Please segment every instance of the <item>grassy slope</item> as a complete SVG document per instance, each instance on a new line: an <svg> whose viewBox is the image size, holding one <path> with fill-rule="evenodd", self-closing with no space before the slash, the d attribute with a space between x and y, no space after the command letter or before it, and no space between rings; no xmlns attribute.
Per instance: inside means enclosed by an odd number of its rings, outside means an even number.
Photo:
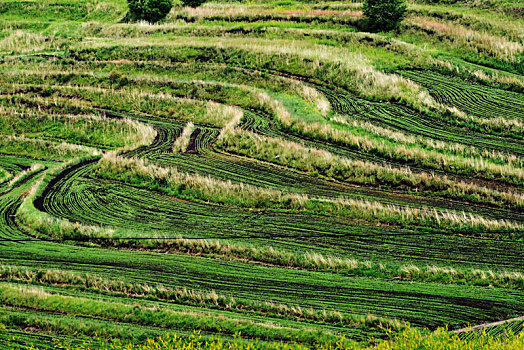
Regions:
<svg viewBox="0 0 524 350"><path fill-rule="evenodd" d="M244 108L242 127L267 135L281 137L353 158L404 166L403 162L331 142L320 142L288 130L283 130L267 108L248 99L242 91L229 87L206 89L175 83L162 87L164 77L178 82L198 79L249 85L266 90L300 121L325 122L313 104L278 80L281 75L308 73L298 62L290 71L248 58L215 58L216 65L203 66L214 40L245 46L255 39L277 40L283 45L297 39L338 53L357 52L374 68L387 71L413 66L426 68L433 58L446 56L509 71L498 74L513 77L504 81L460 71L462 75L487 85L479 86L438 75L429 76L440 83L426 86L439 102L454 106L478 118L486 114L521 119L522 94L496 90L492 86L519 92L519 64L485 52L483 38L466 47L457 34L444 31L456 12L463 15L462 22L470 21L473 29L497 35L517 23L509 38L517 38L521 22L508 22L504 15L446 6L412 6L410 21L396 38L416 45L411 56L406 56L407 46L382 43L389 35L370 38L363 45L348 24L355 23L352 16L315 13L317 21L309 24L310 5L295 3L278 7L266 3L267 15L244 5L208 5L209 15L182 9L160 26L114 24L125 12L125 1L50 1L38 6L6 0L1 16L0 50L4 67L14 75L1 77L4 88L19 90L1 101L1 106L24 108L44 107L48 112L87 115L106 110L153 124L159 135L151 146L129 153L155 162L228 180L294 192L335 197L343 194L399 205L462 210L489 217L522 221L521 211L510 206L500 209L439 198L425 197L388 188L362 187L304 174L292 169L216 152L212 145L220 130L198 123L190 141L201 154L173 154L169 151L195 106L173 101L150 103L153 94L166 93L182 97L198 97ZM285 268L206 256L97 248L27 239L31 229L17 227L13 217L22 196L39 177L37 173L1 197L0 263L93 273L104 278L185 288L210 290L251 303L260 299L318 310L335 309L340 312L361 315L371 314L407 320L418 326L462 325L519 316L524 308L521 289L479 287L471 283L409 282ZM90 167L84 167L48 193L42 208L59 217L88 224L114 226L117 234L158 235L211 238L298 251L309 251L388 264L434 265L522 272L522 242L454 236L453 232L424 233L416 228L376 227L358 220L349 222L336 217L268 211L244 210L168 198L158 193L94 178ZM441 115L419 114L432 122L422 125L408 106L368 101L354 95L358 90L333 93L318 74L310 81L325 92L335 111L350 119L356 110L363 111L360 118L399 131L521 157L522 140L506 128L485 130L473 121L453 124ZM48 333L69 342L72 332L78 342L97 328L116 338L133 341L162 334L163 329L143 319L136 324L100 318L85 322L73 315L59 316L45 308L40 312L28 312L29 303L18 310L3 308L0 319L26 342L46 347L51 343ZM61 130L62 120L50 119L41 132L27 123L17 126L31 137L45 138L53 142L79 143L106 149L129 144L129 130L110 129L113 135L100 141L104 128L91 125L95 139L82 140L77 133ZM286 327L310 327L364 341L370 336L385 337L382 328L321 324L292 316L206 310L213 314L242 319L267 320ZM107 295L67 287L63 286L45 287L54 293L92 299L166 307L168 305L124 295ZM0 166L16 175L38 160L12 155L1 157ZM134 98L105 97L88 89L73 91L68 85L120 89ZM519 192L522 187L474 178L476 184ZM182 48L175 56L172 49L185 35L203 49ZM423 26L429 21L443 21L443 26L433 28L446 40L434 40ZM491 94L500 101L495 107L484 99L482 114L475 109L485 94ZM430 73L405 72L406 76L424 85ZM223 70L222 63L246 70L248 75ZM48 52L63 58L31 57L30 52ZM180 303L169 307L190 309L199 312L207 309ZM116 61L134 52L140 62ZM456 87L471 86L469 94L455 95ZM222 15L239 7L248 12L241 15ZM434 171L429 167L407 163L417 171ZM441 172L461 181L465 176L446 170ZM31 155L9 147L1 152ZM40 154L34 158L58 159L56 155ZM200 122L205 120L204 108L198 107ZM214 39L225 32L231 39ZM27 72L13 84L19 71ZM300 29L311 31L306 40ZM414 18L427 15L426 23ZM53 73L43 78L37 71ZM264 331L270 339L282 339ZM2 133L11 134L7 123ZM330 29L325 34L314 29ZM146 48L152 42L158 49ZM137 97L135 89L146 95Z"/></svg>

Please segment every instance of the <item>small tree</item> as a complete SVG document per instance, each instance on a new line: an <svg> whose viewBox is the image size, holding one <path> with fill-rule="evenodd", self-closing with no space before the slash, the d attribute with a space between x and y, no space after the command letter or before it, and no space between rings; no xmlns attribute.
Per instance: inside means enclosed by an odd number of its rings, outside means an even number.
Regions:
<svg viewBox="0 0 524 350"><path fill-rule="evenodd" d="M170 11L173 6L173 0L127 0L128 2L129 11L128 15L130 20L135 21L143 20L151 23L155 23L165 18Z"/></svg>
<svg viewBox="0 0 524 350"><path fill-rule="evenodd" d="M369 29L376 31L387 31L397 29L405 16L407 8L405 0L365 0L363 7L363 13L367 18Z"/></svg>
<svg viewBox="0 0 524 350"><path fill-rule="evenodd" d="M207 1L208 0L181 0L183 6L193 7L194 8L198 7Z"/></svg>

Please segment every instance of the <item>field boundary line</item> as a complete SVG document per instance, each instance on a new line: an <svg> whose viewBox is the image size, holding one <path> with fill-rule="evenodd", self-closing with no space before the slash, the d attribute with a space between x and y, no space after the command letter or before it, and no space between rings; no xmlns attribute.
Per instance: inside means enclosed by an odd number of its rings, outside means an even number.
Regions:
<svg viewBox="0 0 524 350"><path fill-rule="evenodd" d="M520 320L524 321L524 316L520 316L520 317L513 318L501 321L494 322L490 323L486 323L470 327L463 328L456 330L452 331L457 334L461 333L477 330L493 326L496 326L515 321L520 321Z"/></svg>

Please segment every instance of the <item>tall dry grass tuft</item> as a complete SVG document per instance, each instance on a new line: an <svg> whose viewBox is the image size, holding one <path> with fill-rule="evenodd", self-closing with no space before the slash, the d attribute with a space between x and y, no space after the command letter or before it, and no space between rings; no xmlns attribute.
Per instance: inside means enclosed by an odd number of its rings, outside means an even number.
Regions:
<svg viewBox="0 0 524 350"><path fill-rule="evenodd" d="M0 40L0 51L7 51L19 53L39 51L52 46L54 38L44 35L40 33L32 33L24 31L19 29L20 30L13 31L7 36Z"/></svg>
<svg viewBox="0 0 524 350"><path fill-rule="evenodd" d="M237 125L241 120L243 116L243 111L238 107L221 104L212 101L208 101L206 105L206 110L205 119L209 124L214 125L221 127L232 127Z"/></svg>
<svg viewBox="0 0 524 350"><path fill-rule="evenodd" d="M410 17L405 20L406 25L431 31L451 38L453 42L457 42L464 46L475 51L479 54L487 54L501 60L513 63L519 63L521 58L518 56L524 52L524 45L519 42L509 40L502 36L496 36L491 34L486 31L474 30L462 25L449 22L450 21L436 20L431 18L415 16Z"/></svg>
<svg viewBox="0 0 524 350"><path fill-rule="evenodd" d="M39 163L37 163L19 173L10 180L8 184L8 188L10 188L14 186L18 183L26 178L30 175L35 173L45 168L45 166Z"/></svg>
<svg viewBox="0 0 524 350"><path fill-rule="evenodd" d="M191 122L189 122L183 130L180 137L176 139L172 148L173 153L179 153L184 152L187 148L189 144L191 135L193 131L195 125Z"/></svg>
<svg viewBox="0 0 524 350"><path fill-rule="evenodd" d="M450 113L453 117L463 121L481 126L485 129L506 132L511 132L517 135L524 135L524 121L517 119L513 119L500 116L493 118L481 118L474 116L468 114L460 110L455 107L450 107L445 105L439 104L437 108L441 113Z"/></svg>
<svg viewBox="0 0 524 350"><path fill-rule="evenodd" d="M222 129L220 133L219 138L223 137L232 131L241 121L244 115L243 111L241 109L234 107L228 107L228 109L224 111L228 112L224 115L230 118L227 122Z"/></svg>
<svg viewBox="0 0 524 350"><path fill-rule="evenodd" d="M126 138L125 146L120 148L121 151L129 150L138 148L138 147L151 144L157 136L157 131L151 125L136 121L129 118L124 118L122 122L123 123L132 130L129 134L129 138Z"/></svg>
<svg viewBox="0 0 524 350"><path fill-rule="evenodd" d="M300 96L301 96L307 101L315 105L318 111L322 116L326 117L330 114L331 110L331 105L325 96L316 89L297 81L293 80L297 86L296 85L296 90Z"/></svg>

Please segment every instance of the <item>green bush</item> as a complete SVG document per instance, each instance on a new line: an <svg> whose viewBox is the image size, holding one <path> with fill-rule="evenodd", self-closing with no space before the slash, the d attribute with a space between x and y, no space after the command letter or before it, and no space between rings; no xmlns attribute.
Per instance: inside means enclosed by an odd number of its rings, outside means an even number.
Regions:
<svg viewBox="0 0 524 350"><path fill-rule="evenodd" d="M128 16L130 20L135 21L143 20L151 23L155 23L165 18L170 11L173 6L173 0L128 0L128 4L129 10Z"/></svg>
<svg viewBox="0 0 524 350"><path fill-rule="evenodd" d="M398 28L406 13L407 7L405 0L365 0L363 8L363 12L367 19L367 25L369 30L376 31L389 31Z"/></svg>
<svg viewBox="0 0 524 350"><path fill-rule="evenodd" d="M195 8L200 6L201 5L207 1L205 0L181 0L183 5L186 6Z"/></svg>

